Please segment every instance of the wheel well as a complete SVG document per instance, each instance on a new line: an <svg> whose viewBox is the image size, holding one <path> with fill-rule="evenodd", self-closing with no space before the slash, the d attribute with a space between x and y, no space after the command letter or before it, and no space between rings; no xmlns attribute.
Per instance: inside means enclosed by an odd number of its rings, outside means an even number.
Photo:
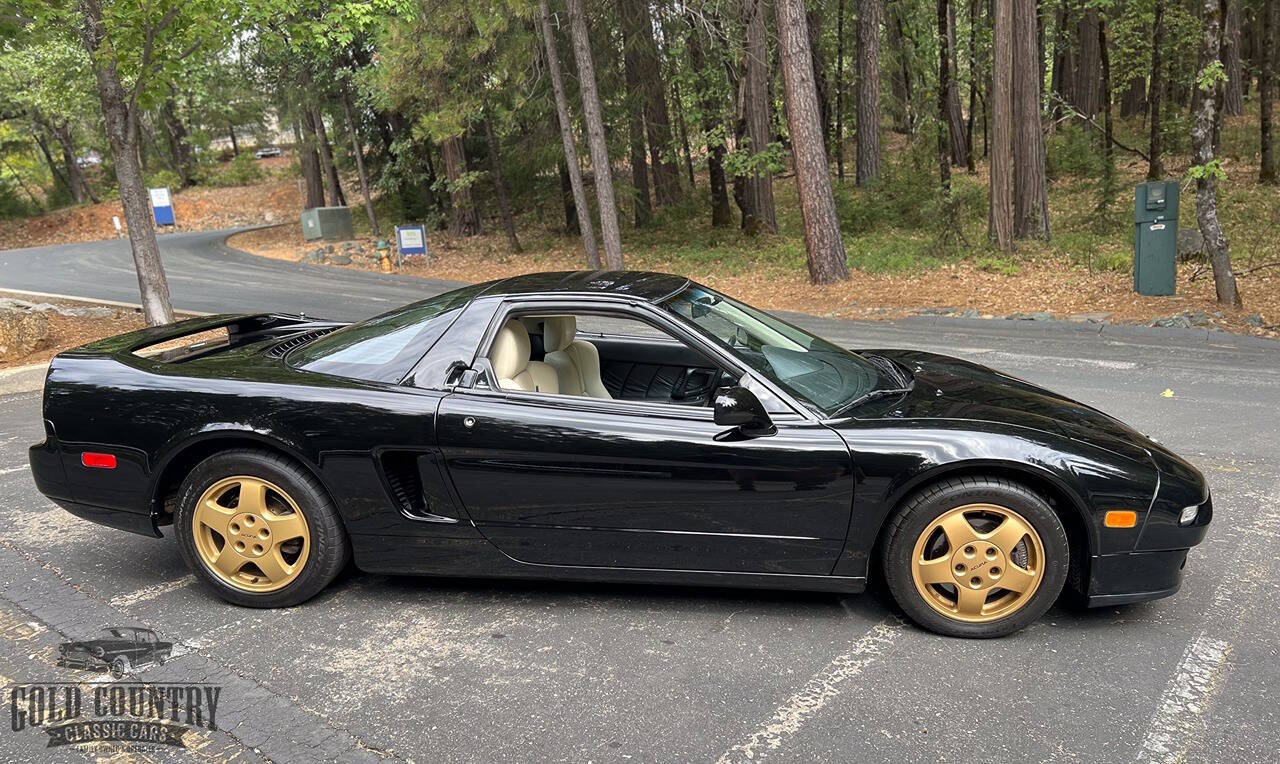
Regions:
<svg viewBox="0 0 1280 764"><path fill-rule="evenodd" d="M252 449L278 455L300 465L319 480L313 468L285 449L260 439L231 435L201 440L191 444L170 459L163 469L156 482L152 502L158 518L157 523L162 526L172 523L180 489L184 479L199 463L219 452L237 449Z"/></svg>
<svg viewBox="0 0 1280 764"><path fill-rule="evenodd" d="M1068 492L1049 478L1020 468L995 465L975 465L968 467L961 467L934 475L916 486L902 497L887 516L872 554L872 560L879 560L882 553L883 531L889 525L888 520L915 494L942 479L989 477L998 477L1024 486L1043 498L1059 518L1067 534L1070 558L1070 566L1067 585L1082 594L1086 593L1090 561L1091 543L1082 509L1076 499Z"/></svg>

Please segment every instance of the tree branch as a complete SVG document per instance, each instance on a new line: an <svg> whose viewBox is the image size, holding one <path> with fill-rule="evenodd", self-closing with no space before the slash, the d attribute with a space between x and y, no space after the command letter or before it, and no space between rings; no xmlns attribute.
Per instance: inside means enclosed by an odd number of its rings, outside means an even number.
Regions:
<svg viewBox="0 0 1280 764"><path fill-rule="evenodd" d="M1075 109L1073 105L1058 96L1052 96L1054 102L1064 109L1066 113L1056 121L1060 123L1071 117L1074 117L1086 123L1105 136L1106 132L1104 128L1096 123L1093 118L1084 116L1084 114ZM1118 140L1112 135L1111 140L1112 145L1136 155L1145 161L1150 161L1148 155L1141 150L1125 145Z"/></svg>

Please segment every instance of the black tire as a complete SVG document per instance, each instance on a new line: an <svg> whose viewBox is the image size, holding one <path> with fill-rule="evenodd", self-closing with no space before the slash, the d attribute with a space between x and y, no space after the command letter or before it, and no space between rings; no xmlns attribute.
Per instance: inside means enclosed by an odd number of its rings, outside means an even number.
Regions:
<svg viewBox="0 0 1280 764"><path fill-rule="evenodd" d="M120 679L129 673L130 663L128 659L122 656L117 658L112 661L109 671L111 676L116 679Z"/></svg>
<svg viewBox="0 0 1280 764"><path fill-rule="evenodd" d="M310 599L324 589L344 567L350 555L350 544L340 517L328 493L312 474L285 456L257 449L235 449L216 454L201 462L187 475L180 489L174 525L182 555L188 566L204 585L222 599L241 606L263 608L291 607ZM291 495L306 521L310 536L310 551L302 569L295 579L281 589L268 592L250 592L233 587L209 570L197 551L192 530L195 505L207 489L220 480L237 475L248 475L271 482Z"/></svg>
<svg viewBox="0 0 1280 764"><path fill-rule="evenodd" d="M968 638L995 638L1014 633L1034 622L1052 606L1064 587L1070 562L1070 551L1066 532L1059 517L1043 498L1023 485L999 477L962 477L938 481L906 499L889 521L882 536L881 571L893 599L909 618L921 627L943 635ZM949 511L970 504L992 504L1012 510L1028 522L1039 537L1044 550L1044 573L1037 588L1020 608L997 620L975 623L948 616L931 606L917 588L913 575L913 554L918 539L933 522Z"/></svg>

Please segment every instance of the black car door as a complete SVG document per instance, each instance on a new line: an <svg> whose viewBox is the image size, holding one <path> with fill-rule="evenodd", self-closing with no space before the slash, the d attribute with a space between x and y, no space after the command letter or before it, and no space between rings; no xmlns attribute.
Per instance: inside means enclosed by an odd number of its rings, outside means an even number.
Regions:
<svg viewBox="0 0 1280 764"><path fill-rule="evenodd" d="M455 488L477 528L506 554L522 562L557 565L728 571L819 575L830 573L843 546L850 516L853 485L850 455L842 439L828 428L795 415L778 416L775 435L747 439L724 437L727 428L713 424L711 408L479 389L458 391L444 398L437 415L437 438Z"/></svg>

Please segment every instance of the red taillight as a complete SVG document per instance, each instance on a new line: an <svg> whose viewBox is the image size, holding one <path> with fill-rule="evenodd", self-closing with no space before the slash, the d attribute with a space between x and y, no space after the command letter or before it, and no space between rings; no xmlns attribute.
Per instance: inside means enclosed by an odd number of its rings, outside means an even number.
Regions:
<svg viewBox="0 0 1280 764"><path fill-rule="evenodd" d="M84 467L96 468L115 469L117 466L117 460L116 456L112 454L91 452L83 452L81 456L81 462Z"/></svg>

